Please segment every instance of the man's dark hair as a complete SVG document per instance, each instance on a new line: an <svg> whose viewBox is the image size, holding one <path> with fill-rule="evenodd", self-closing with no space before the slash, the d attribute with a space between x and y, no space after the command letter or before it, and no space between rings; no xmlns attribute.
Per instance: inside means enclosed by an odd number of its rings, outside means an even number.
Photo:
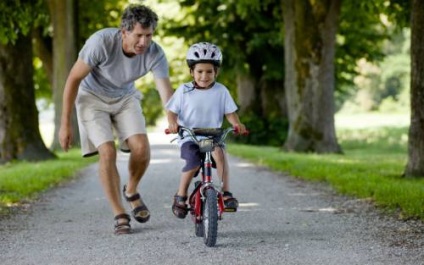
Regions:
<svg viewBox="0 0 424 265"><path fill-rule="evenodd" d="M140 23L143 28L147 28L151 26L155 30L157 26L158 21L158 17L156 13L152 10L146 6L137 4L130 4L124 11L121 20L121 28L129 31L133 30L136 23Z"/></svg>

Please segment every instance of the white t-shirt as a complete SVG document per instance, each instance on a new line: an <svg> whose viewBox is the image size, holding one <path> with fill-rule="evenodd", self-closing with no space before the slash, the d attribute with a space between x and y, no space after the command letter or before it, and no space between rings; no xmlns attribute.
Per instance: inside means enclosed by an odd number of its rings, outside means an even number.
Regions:
<svg viewBox="0 0 424 265"><path fill-rule="evenodd" d="M97 31L86 42L79 54L79 58L92 67L92 70L86 78L82 81L81 85L84 89L97 95L104 96L111 98L117 98L136 92L134 82L151 71L155 78L165 78L169 76L169 66L165 55L161 47L153 41L145 53L132 57L128 57L123 53L122 42L122 34L120 29L116 28L108 28Z"/></svg>
<svg viewBox="0 0 424 265"><path fill-rule="evenodd" d="M227 88L220 83L216 82L210 89L195 89L192 83L187 83L180 85L166 105L166 109L178 115L178 124L188 128L221 128L225 114L233 113L238 109Z"/></svg>

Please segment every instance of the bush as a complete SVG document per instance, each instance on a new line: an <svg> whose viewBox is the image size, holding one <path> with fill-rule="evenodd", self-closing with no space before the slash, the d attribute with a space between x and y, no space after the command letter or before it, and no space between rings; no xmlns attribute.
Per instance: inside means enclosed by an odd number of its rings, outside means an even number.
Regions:
<svg viewBox="0 0 424 265"><path fill-rule="evenodd" d="M244 137L233 137L233 141L239 143L254 145L281 146L282 146L285 141L287 137L288 131L288 120L281 117L275 117L267 118L261 117L254 113L249 114L243 114L241 120L245 125L249 131L248 135Z"/></svg>

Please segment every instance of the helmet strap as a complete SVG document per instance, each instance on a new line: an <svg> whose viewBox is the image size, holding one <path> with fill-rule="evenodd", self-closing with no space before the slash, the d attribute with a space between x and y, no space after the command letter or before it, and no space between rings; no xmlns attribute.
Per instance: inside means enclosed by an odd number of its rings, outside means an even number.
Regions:
<svg viewBox="0 0 424 265"><path fill-rule="evenodd" d="M214 86L215 85L215 81L212 83L207 87L202 87L198 86L196 82L194 80L192 83L194 88L197 89L208 89Z"/></svg>

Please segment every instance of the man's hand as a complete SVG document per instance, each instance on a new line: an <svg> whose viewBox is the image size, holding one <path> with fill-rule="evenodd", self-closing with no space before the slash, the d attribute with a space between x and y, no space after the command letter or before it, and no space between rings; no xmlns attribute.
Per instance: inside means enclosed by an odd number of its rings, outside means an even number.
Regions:
<svg viewBox="0 0 424 265"><path fill-rule="evenodd" d="M65 126L61 125L59 132L59 141L62 148L66 153L72 146L71 145L73 138L72 131L72 127L70 126Z"/></svg>

